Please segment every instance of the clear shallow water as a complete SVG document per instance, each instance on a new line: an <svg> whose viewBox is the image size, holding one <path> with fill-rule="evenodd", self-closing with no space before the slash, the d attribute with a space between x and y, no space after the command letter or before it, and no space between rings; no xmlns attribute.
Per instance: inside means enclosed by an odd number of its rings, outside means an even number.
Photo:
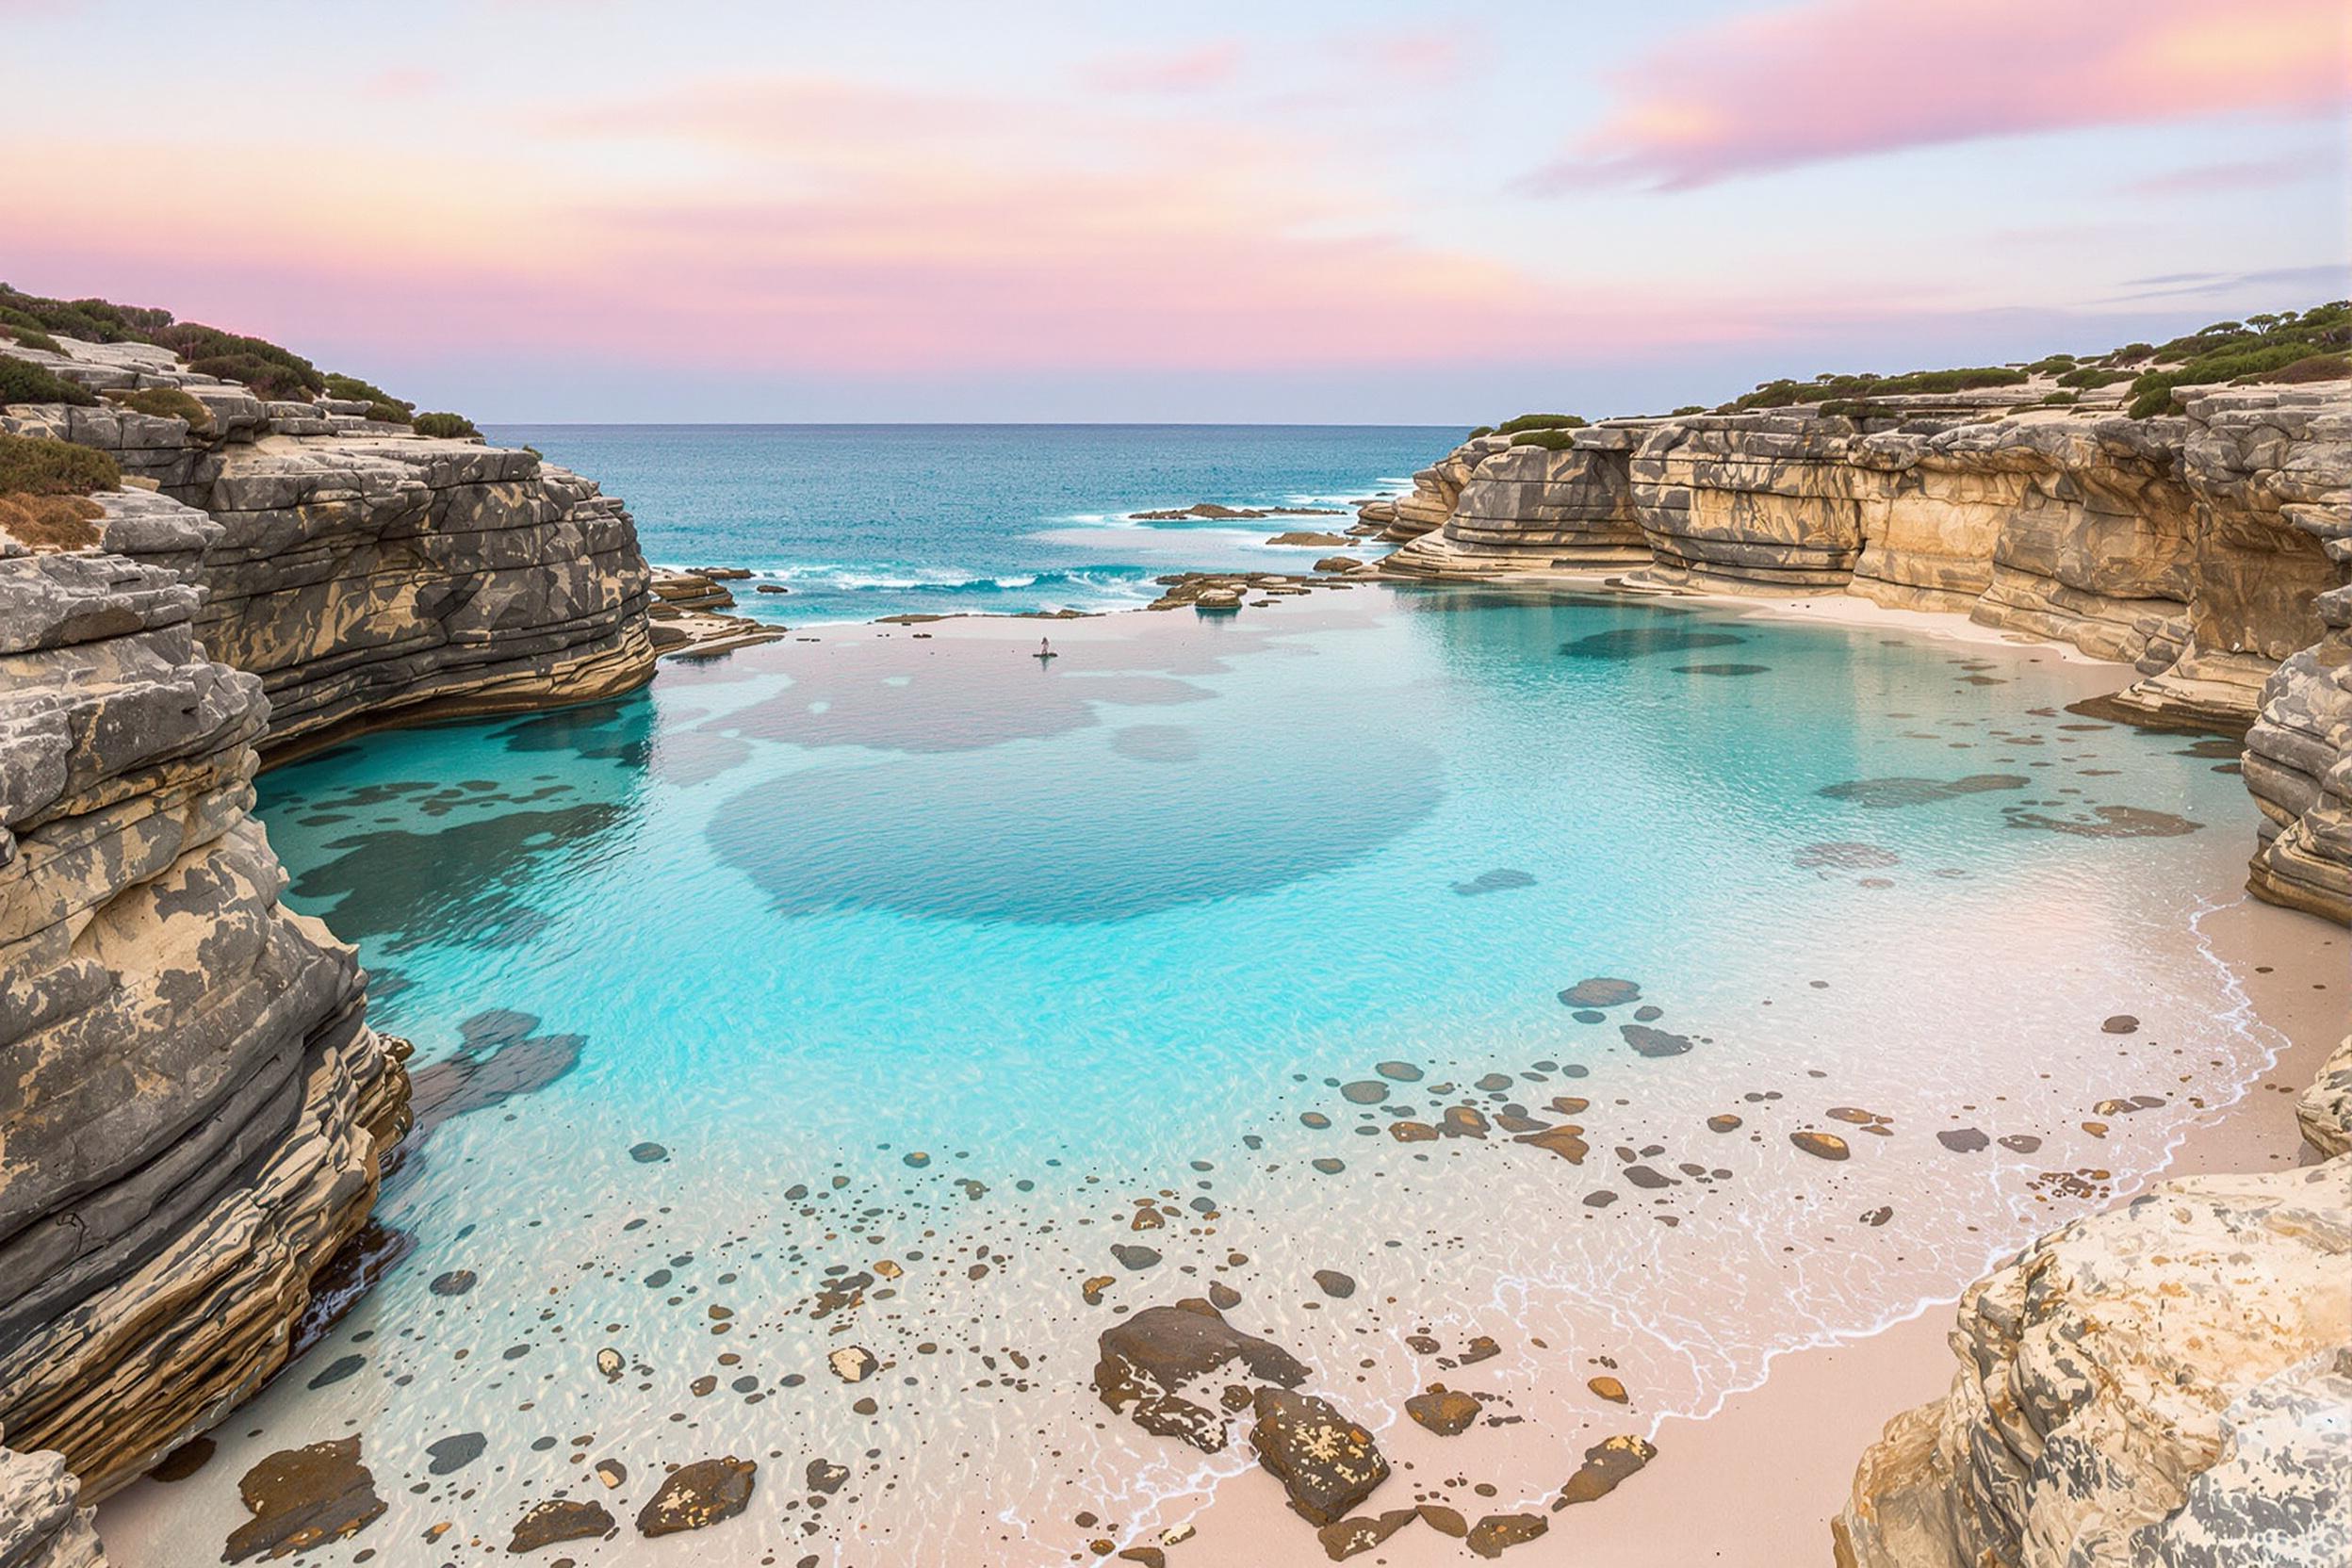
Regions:
<svg viewBox="0 0 2352 1568"><path fill-rule="evenodd" d="M798 625L909 613L1131 608L1158 596L1153 576L1183 569L1304 571L1334 547L1267 547L1266 539L1294 530L1345 534L1356 500L1393 490L1460 438L1455 429L1359 426L496 426L492 441L532 446L629 502L647 557L660 564L748 566L785 596L736 584L743 612ZM1338 514L1224 522L1132 522L1133 513L1187 508L1201 501L1237 508L1312 507Z"/></svg>
<svg viewBox="0 0 2352 1568"><path fill-rule="evenodd" d="M263 778L263 808L301 906L361 944L384 1025L415 1037L427 1134L381 1213L416 1250L331 1337L221 1432L222 1454L190 1479L135 1493L107 1538L119 1561L155 1564L238 1519L235 1478L269 1450L357 1430L390 1515L320 1560L410 1545L442 1520L499 1548L526 1505L565 1488L631 1516L667 1464L732 1452L761 1463L749 1512L702 1536L564 1547L585 1561L1061 1562L1098 1536L1129 1544L1186 1515L1242 1448L1211 1460L1109 1416L1088 1390L1097 1335L1119 1313L1232 1285L1234 1321L1298 1352L1344 1409L1380 1429L1432 1377L1492 1395L1524 1424L1471 1510L1549 1496L1595 1438L1711 1406L1785 1348L1865 1331L1957 1289L1998 1252L2155 1169L2186 1119L2234 1095L2266 1059L2222 975L2183 939L2202 890L2233 886L2245 831L2241 785L2183 740L2086 725L2061 707L2115 678L2055 655L1743 618L1714 609L1359 590L1217 621L1183 612L1070 623L1044 668L1021 622L844 630L665 670L649 693L557 715L379 736ZM1583 1022L1557 993L1594 975L1634 980L1642 993ZM1488 1135L1398 1142L1388 1124L1469 1106ZM1581 1164L1511 1137L1520 1114L1590 1143ZM436 1476L430 1445L479 1430L483 1456ZM854 1473L820 1509L801 1477L820 1458ZM854 1345L884 1370L845 1386L825 1357ZM1795 1130L1842 1135L1842 1163L1800 1152ZM1619 1410L1583 1386L1606 1365L1632 1394ZM1352 1275L1353 1297L1327 1298L1313 1270ZM609 1493L588 1472L608 1458L632 1478ZM1448 1370L1475 1333L1502 1353ZM1113 1243L1162 1254L1131 1271Z"/></svg>

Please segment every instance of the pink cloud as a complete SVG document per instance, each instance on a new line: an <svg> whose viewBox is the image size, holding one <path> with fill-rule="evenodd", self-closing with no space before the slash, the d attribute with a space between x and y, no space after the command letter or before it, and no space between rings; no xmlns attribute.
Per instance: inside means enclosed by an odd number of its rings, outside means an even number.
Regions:
<svg viewBox="0 0 2352 1568"><path fill-rule="evenodd" d="M1765 15L1738 17L1669 42L1620 77L1615 104L1596 129L1526 183L1539 192L1611 180L1643 180L1661 189L1686 189L1739 175L1907 147L2096 125L2160 122L2239 112L2295 114L2324 112L2352 98L2347 58L2352 24L2339 0L1806 0Z"/></svg>
<svg viewBox="0 0 2352 1568"><path fill-rule="evenodd" d="M1123 93L1191 94L1209 90L1232 80L1243 60L1241 45L1227 40L1175 53L1126 55L1097 63L1087 74L1090 84L1103 90Z"/></svg>

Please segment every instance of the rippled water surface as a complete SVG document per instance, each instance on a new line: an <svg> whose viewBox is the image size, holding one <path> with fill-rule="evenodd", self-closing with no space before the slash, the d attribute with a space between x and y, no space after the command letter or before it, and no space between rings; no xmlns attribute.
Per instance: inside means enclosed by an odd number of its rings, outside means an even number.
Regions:
<svg viewBox="0 0 2352 1568"><path fill-rule="evenodd" d="M618 426L498 426L493 440L534 446L553 460L593 476L631 505L647 556L660 564L743 566L777 595L739 582L742 612L799 625L910 613L1131 608L1158 596L1155 575L1191 569L1304 572L1338 546L1268 546L1282 532L1345 534L1357 499L1409 484L1409 474L1449 450L1462 433L1428 427L1118 425ZM1243 519L1136 520L1134 514L1185 509L1203 502L1236 509L1299 508L1305 514Z"/></svg>
<svg viewBox="0 0 2352 1568"><path fill-rule="evenodd" d="M263 807L298 904L363 948L382 1025L415 1038L423 1135L381 1211L415 1251L322 1345L220 1432L221 1455L188 1480L145 1488L109 1543L122 1562L168 1562L171 1530L216 1541L238 1513L235 1478L268 1450L358 1431L390 1514L323 1560L454 1560L498 1548L526 1504L567 1489L633 1515L668 1464L732 1452L762 1465L744 1517L662 1546L662 1561L1054 1562L1181 1521L1241 1452L1207 1459L1108 1414L1088 1390L1097 1333L1119 1314L1230 1285L1235 1322L1289 1347L1358 1420L1389 1428L1404 1395L1443 1375L1526 1421L1492 1507L1549 1495L1595 1437L1709 1407L1783 1348L1862 1331L1959 1287L1993 1255L2157 1166L2186 1118L2236 1093L2264 1059L2222 976L2186 936L2202 890L2233 886L2247 819L2239 779L2187 741L2096 725L2063 706L2117 679L2050 652L1744 618L1720 609L1360 589L1216 620L1183 612L1057 625L1058 660L1040 663L1032 622L843 629L665 671L639 696L553 715L378 736L264 777ZM585 1563L645 1549L629 1527L564 1549ZM476 1431L482 1455L439 1475L430 1446ZM881 1370L845 1385L826 1357L853 1347ZM849 1467L836 1495L804 1484L812 1459ZM1604 1365L1631 1392L1623 1409L1586 1390ZM489 1547L416 1547L437 1522ZM1799 1131L1843 1140L1837 1161L1799 1147ZM1456 1368L1476 1334L1501 1353Z"/></svg>

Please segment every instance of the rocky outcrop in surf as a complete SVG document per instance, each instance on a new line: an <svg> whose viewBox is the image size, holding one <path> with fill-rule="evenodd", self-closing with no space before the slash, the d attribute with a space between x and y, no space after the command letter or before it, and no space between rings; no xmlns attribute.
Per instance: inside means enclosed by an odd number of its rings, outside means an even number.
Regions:
<svg viewBox="0 0 2352 1568"><path fill-rule="evenodd" d="M169 564L97 551L34 551L0 537L0 1422L13 1446L60 1451L90 1500L122 1484L252 1393L282 1364L318 1274L368 1218L384 1153L406 1128L406 1079L392 1048L365 1025L363 981L351 951L277 902L285 875L249 809L269 707L257 678L211 659L196 638L202 594ZM130 492L103 498L99 523L163 556L194 552L216 525L163 498Z"/></svg>

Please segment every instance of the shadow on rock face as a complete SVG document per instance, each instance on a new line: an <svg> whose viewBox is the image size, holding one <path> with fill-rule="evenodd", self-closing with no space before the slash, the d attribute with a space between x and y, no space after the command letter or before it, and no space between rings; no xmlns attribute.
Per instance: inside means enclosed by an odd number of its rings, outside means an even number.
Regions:
<svg viewBox="0 0 2352 1568"><path fill-rule="evenodd" d="M513 1097L543 1089L576 1067L585 1036L535 1034L540 1019L531 1014L496 1008L468 1018L461 1026L462 1047L453 1054L413 1072L411 1104L416 1122L411 1137L420 1143L440 1124L455 1117L499 1103Z"/></svg>
<svg viewBox="0 0 2352 1568"><path fill-rule="evenodd" d="M881 908L920 915L1033 923L1079 923L1127 919L1183 905L1268 890L1351 864L1429 815L1446 790L1436 754L1413 742L1366 747L1359 731L1334 720L1294 723L1274 746L1249 733L1200 733L1198 757L1181 768L1139 760L1118 743L1012 748L954 759L930 757L794 774L788 788L762 786L733 797L713 813L708 837L720 858L743 873L787 915L838 908Z"/></svg>
<svg viewBox="0 0 2352 1568"><path fill-rule="evenodd" d="M1980 774L1951 780L1905 776L1891 776L1850 781L1825 786L1817 792L1821 796L1851 803L1868 808L1897 808L1936 803L1980 792L2022 789L2032 781L2021 775Z"/></svg>

